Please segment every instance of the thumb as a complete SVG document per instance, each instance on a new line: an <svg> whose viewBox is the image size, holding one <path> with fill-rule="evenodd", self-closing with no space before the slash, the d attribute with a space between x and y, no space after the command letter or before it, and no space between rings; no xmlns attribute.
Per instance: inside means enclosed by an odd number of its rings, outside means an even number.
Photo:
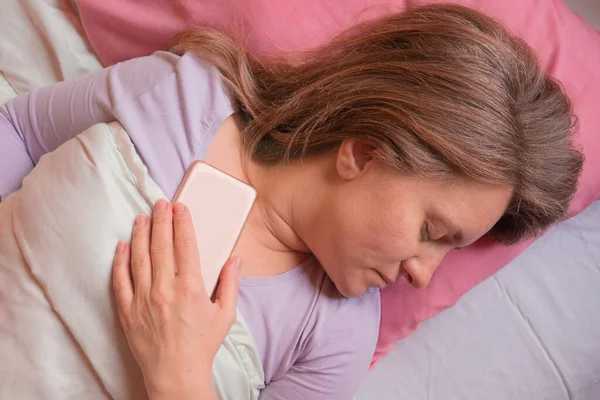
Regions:
<svg viewBox="0 0 600 400"><path fill-rule="evenodd" d="M227 326L227 331L229 330L236 318L237 308L236 309L239 287L239 273L242 263L242 258L232 258L227 263L221 272L220 279L216 295L216 299L215 303L218 307L221 315L222 320Z"/></svg>

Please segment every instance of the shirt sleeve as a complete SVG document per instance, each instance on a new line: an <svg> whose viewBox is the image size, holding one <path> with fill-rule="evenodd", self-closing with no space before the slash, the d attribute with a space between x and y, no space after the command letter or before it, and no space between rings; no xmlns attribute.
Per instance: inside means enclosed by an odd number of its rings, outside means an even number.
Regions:
<svg viewBox="0 0 600 400"><path fill-rule="evenodd" d="M149 56L124 62L83 77L38 89L9 101L0 107L0 198L5 197L19 188L23 179L45 153L52 151L68 140L95 124L119 120L117 110L121 105L133 102L156 84L172 74L179 57L168 52L159 52Z"/></svg>
<svg viewBox="0 0 600 400"><path fill-rule="evenodd" d="M340 300L339 305L320 316L315 331L319 332L311 337L304 355L288 371L284 376L269 383L261 393L260 400L293 400L297 399L326 400L352 400L368 370L374 352L378 336L380 316L380 304L379 291L371 291L360 298Z"/></svg>

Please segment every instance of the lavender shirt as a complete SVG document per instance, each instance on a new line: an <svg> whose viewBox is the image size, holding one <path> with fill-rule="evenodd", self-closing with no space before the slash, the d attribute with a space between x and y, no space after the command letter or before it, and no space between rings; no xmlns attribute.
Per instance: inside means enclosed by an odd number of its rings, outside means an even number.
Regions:
<svg viewBox="0 0 600 400"><path fill-rule="evenodd" d="M118 120L127 130L153 178L168 197L172 198L188 167L194 160L203 159L211 140L224 120L234 112L221 80L213 67L195 55L187 54L182 57L166 52L158 52L151 56L128 61L79 79L39 89L11 101L0 108L0 196L4 197L19 188L22 180L42 156L94 124ZM376 345L380 314L379 291L371 290L359 298L342 298L315 259L310 259L287 273L269 278L241 278L238 307L248 324L258 347L265 372L266 387L261 394L261 399L310 400L350 399L366 373Z"/></svg>

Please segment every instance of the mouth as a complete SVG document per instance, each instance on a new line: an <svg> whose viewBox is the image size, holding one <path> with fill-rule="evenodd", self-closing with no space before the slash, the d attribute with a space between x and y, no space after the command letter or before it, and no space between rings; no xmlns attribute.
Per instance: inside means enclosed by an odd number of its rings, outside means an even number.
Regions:
<svg viewBox="0 0 600 400"><path fill-rule="evenodd" d="M380 273L381 272L376 271L379 277L380 283L380 284L378 287L381 289L383 289L389 285L393 283L394 282Z"/></svg>

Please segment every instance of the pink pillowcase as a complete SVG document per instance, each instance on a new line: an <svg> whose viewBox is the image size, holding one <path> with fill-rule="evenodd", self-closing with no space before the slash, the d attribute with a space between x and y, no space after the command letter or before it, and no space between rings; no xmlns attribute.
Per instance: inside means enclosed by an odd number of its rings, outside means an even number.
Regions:
<svg viewBox="0 0 600 400"><path fill-rule="evenodd" d="M355 22L391 11L397 11L416 4L443 2L439 0L330 0L193 0L146 0L142 2L131 0L76 0L86 33L102 61L108 65L165 48L173 35L187 26L196 24L215 27L243 40L249 49L262 56L307 48L324 42ZM571 206L571 214L579 213L600 196L600 111L597 106L600 102L600 35L566 7L560 0L461 0L456 2L473 7L499 19L536 49L544 65L551 74L561 80L573 100L580 124L578 139L586 158L578 192ZM387 353L396 341L410 334L420 323L452 305L465 293L481 281L489 277L523 251L531 242L525 242L506 248L485 239L468 248L448 255L426 289L416 290L401 282L383 291L380 335L374 361Z"/></svg>

